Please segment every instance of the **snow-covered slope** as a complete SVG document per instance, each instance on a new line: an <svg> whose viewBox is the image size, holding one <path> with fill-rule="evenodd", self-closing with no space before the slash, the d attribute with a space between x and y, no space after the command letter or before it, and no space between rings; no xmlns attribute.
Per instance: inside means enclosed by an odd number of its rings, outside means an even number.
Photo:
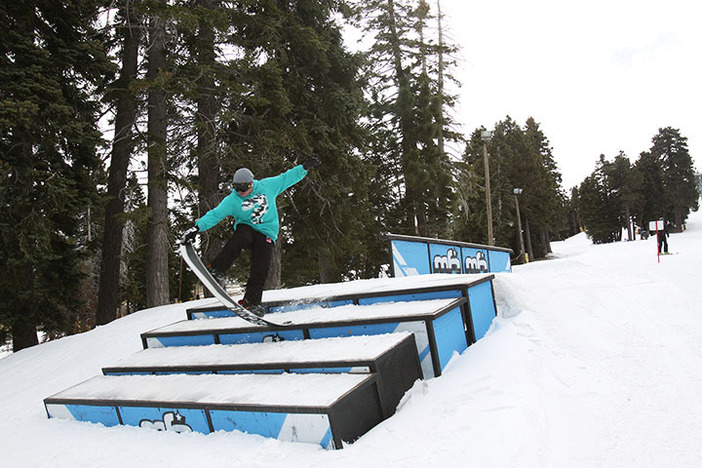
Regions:
<svg viewBox="0 0 702 468"><path fill-rule="evenodd" d="M698 467L702 462L702 310L698 259L702 253L702 215L694 212L685 233L671 235L670 246L678 254L656 259L655 239L594 246L582 234L554 245L554 259L515 267L512 274L498 274L494 282L499 315L488 335L455 359L442 377L418 383L406 396L397 414L342 451L326 451L315 445L287 443L239 433L175 434L125 427L107 428L92 424L46 419L42 399L100 373L100 369L129 357L141 349L140 333L185 319L185 309L194 303L169 306L142 311L90 332L57 340L0 359L0 436L3 466L68 468L141 466L302 467L352 467L363 466L442 467L463 466L492 467Z"/></svg>

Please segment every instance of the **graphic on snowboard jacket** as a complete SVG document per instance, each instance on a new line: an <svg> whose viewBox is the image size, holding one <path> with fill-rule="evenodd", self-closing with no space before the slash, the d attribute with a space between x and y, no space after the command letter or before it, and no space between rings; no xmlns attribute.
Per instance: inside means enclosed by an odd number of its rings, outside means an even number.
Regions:
<svg viewBox="0 0 702 468"><path fill-rule="evenodd" d="M279 220L276 203L276 197L306 176L307 172L301 164L277 176L254 181L253 190L250 195L243 197L235 190L222 200L218 206L209 211L195 223L201 231L205 231L213 227L226 217L231 216L235 218L235 227L241 224L249 225L275 242L278 236L279 228Z"/></svg>

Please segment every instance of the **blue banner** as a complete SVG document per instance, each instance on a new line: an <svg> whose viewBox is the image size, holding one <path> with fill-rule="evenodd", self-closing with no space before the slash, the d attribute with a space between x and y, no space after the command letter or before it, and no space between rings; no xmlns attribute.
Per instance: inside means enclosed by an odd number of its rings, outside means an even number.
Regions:
<svg viewBox="0 0 702 468"><path fill-rule="evenodd" d="M466 274L511 272L511 249L449 241L408 236L399 236L390 234L389 237L392 254L392 272L394 277L400 277L422 275L435 273Z"/></svg>

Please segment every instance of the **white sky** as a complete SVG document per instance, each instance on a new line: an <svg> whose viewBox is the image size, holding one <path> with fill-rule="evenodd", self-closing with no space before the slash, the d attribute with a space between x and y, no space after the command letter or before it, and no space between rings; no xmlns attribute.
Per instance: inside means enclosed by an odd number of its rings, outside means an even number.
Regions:
<svg viewBox="0 0 702 468"><path fill-rule="evenodd" d="M462 131L467 134L482 125L489 129L508 115L522 126L530 115L538 122L551 143L555 158L563 175L563 186L567 191L591 173L600 154L611 160L622 149L632 162L651 146L651 140L659 128L671 126L688 138L688 146L697 170L701 170L702 132L702 65L701 61L702 31L698 24L702 13L702 4L695 0L644 1L624 0L594 0L577 3L555 0L492 0L488 1L440 0L448 27L447 39L461 47L459 67L453 74L462 83L457 119L463 126ZM437 0L429 0L435 10Z"/></svg>

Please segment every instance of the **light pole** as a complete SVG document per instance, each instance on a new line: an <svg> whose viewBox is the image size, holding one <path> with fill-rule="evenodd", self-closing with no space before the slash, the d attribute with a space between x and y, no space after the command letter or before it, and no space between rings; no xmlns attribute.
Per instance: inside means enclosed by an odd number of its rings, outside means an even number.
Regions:
<svg viewBox="0 0 702 468"><path fill-rule="evenodd" d="M525 253L524 241L523 236L520 211L518 199L518 195L522 194L523 189L519 188L514 188L513 191L515 199L515 203L517 216L517 226L519 234L518 238L519 240L520 257L524 258L526 263L529 263L528 257Z"/></svg>
<svg viewBox="0 0 702 468"><path fill-rule="evenodd" d="M488 154L488 143L491 139L494 132L485 130L481 132L481 138L483 142L484 152L485 180L486 203L487 209L488 244L490 246L494 245L492 218L491 200L490 177Z"/></svg>

